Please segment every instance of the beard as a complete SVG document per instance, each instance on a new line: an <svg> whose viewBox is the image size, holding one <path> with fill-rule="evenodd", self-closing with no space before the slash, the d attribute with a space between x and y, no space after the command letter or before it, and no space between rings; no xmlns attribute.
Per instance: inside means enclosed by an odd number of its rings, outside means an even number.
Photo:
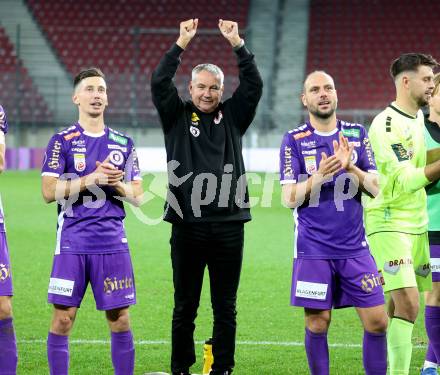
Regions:
<svg viewBox="0 0 440 375"><path fill-rule="evenodd" d="M416 102L419 107L423 107L427 105L428 104L428 100L423 97L418 97L420 98L417 98Z"/></svg>
<svg viewBox="0 0 440 375"><path fill-rule="evenodd" d="M330 118L335 112L336 108L334 107L331 108L331 109L326 112L323 112L321 111L317 108L310 108L309 111L313 116L324 120Z"/></svg>

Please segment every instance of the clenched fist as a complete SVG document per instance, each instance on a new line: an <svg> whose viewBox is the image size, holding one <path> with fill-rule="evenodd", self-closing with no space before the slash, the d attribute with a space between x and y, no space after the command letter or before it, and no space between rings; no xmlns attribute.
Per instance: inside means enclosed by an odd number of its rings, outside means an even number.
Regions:
<svg viewBox="0 0 440 375"><path fill-rule="evenodd" d="M238 26L237 22L219 19L219 23L218 26L222 34L230 43L233 47L237 46L241 43L241 39L238 32Z"/></svg>
<svg viewBox="0 0 440 375"><path fill-rule="evenodd" d="M197 18L195 19L191 19L184 21L180 23L180 35L176 43L178 45L183 49L185 49L188 44L195 35L197 30L198 23L198 19Z"/></svg>

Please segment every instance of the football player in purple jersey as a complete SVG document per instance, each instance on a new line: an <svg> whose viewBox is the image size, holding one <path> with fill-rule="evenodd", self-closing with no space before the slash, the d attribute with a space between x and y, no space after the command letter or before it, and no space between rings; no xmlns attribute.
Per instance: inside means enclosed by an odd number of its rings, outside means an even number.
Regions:
<svg viewBox="0 0 440 375"><path fill-rule="evenodd" d="M11 298L13 294L11 270L8 248L6 237L2 203L0 198L0 373L9 374L16 374L17 364L17 350L15 334L13 323ZM8 125L5 111L0 104L0 172L4 171L5 163L5 152L6 148L5 141L5 135L8 131Z"/></svg>
<svg viewBox="0 0 440 375"><path fill-rule="evenodd" d="M385 375L387 366L386 330L387 318L384 307L384 297L380 275L368 248L363 225L363 212L361 197L363 191L374 196L378 193L375 161L364 126L338 120L336 116L337 96L333 78L321 70L307 75L301 100L309 113L309 121L286 133L283 139L280 151L280 169L283 200L288 207L293 208L295 227L294 261L292 282L291 305L304 307L305 317L305 346L310 370L313 375L329 375L329 359L327 332L330 324L332 308L355 306L364 328L363 351L363 362L366 375Z"/></svg>
<svg viewBox="0 0 440 375"><path fill-rule="evenodd" d="M125 215L122 199L138 206L143 193L140 172L133 141L128 137L106 126L104 120L104 111L108 104L106 80L103 73L95 67L79 72L74 81L73 103L78 106L79 116L78 122L53 136L48 145L42 170L42 193L46 203L58 201L58 221L56 246L48 293L48 302L54 305L53 316L47 341L47 350L50 373L54 375L68 374L69 354L68 338L86 289L90 282L94 294L97 310L104 310L111 333L111 354L115 375L131 375L134 370L134 345L130 325L128 307L136 303L136 295L132 265L123 222Z"/></svg>

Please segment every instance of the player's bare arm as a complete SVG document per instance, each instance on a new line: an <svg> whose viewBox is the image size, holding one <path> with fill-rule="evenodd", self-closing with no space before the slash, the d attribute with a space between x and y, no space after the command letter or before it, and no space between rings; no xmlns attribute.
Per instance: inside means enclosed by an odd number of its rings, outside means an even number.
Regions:
<svg viewBox="0 0 440 375"><path fill-rule="evenodd" d="M340 171L342 168L341 162L335 154L329 157L322 151L321 156L322 156L317 173L312 175L305 181L297 183L285 184L282 188L282 194L285 205L290 208L294 208L300 205L310 198L311 194L325 182L332 178L334 174Z"/></svg>
<svg viewBox="0 0 440 375"><path fill-rule="evenodd" d="M219 26L220 31L224 37L228 40L232 47L236 47L240 45L241 41L238 30L238 26L237 22L219 19L218 28Z"/></svg>
<svg viewBox="0 0 440 375"><path fill-rule="evenodd" d="M425 166L424 171L426 178L431 182L438 181L436 180L440 179L440 160L438 160L434 162Z"/></svg>
<svg viewBox="0 0 440 375"><path fill-rule="evenodd" d="M51 176L42 176L42 194L46 203L50 203L56 200L66 199L73 195L86 190L91 186L102 185L108 185L112 186L115 185L123 179L124 172L117 169L109 163L107 159L101 163L97 162L97 168L91 174L72 180L61 180L57 177Z"/></svg>
<svg viewBox="0 0 440 375"><path fill-rule="evenodd" d="M144 192L141 180L135 180L130 182L124 182L120 181L113 186L117 195L120 199L133 205L137 207L141 206L143 199L143 194Z"/></svg>
<svg viewBox="0 0 440 375"><path fill-rule="evenodd" d="M179 37L176 42L177 45L183 49L185 49L196 33L198 24L198 20L196 17L195 19L191 19L184 21L180 23L180 33Z"/></svg>
<svg viewBox="0 0 440 375"><path fill-rule="evenodd" d="M427 160L426 164L428 165L439 160L440 160L440 147L438 148L431 149L427 151Z"/></svg>

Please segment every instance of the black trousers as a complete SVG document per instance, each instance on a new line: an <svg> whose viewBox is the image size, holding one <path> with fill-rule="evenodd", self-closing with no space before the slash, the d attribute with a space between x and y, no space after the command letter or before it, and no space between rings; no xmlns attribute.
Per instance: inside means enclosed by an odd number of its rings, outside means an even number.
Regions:
<svg viewBox="0 0 440 375"><path fill-rule="evenodd" d="M212 337L214 362L211 374L222 374L226 371L232 371L234 364L235 341L236 331L236 299L242 263L243 252L244 226L243 222L216 222L209 223L173 224L170 243L173 272L174 291L174 305L172 325L172 343L171 366L172 372L187 372L196 360L193 335L195 327L194 321L197 315L205 267L208 267L210 282L211 299L214 321Z"/></svg>

